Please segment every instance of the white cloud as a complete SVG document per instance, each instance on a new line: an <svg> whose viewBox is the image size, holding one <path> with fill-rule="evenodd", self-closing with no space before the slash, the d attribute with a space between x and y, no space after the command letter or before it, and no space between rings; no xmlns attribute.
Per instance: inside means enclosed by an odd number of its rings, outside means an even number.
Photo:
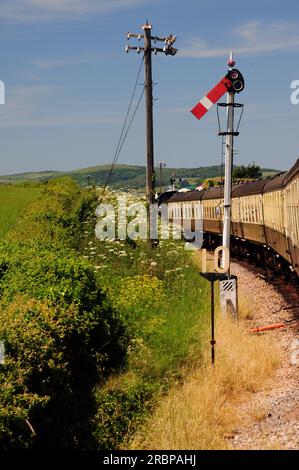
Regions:
<svg viewBox="0 0 299 470"><path fill-rule="evenodd" d="M299 48L299 23L295 22L279 21L270 23L266 23L261 21L252 21L245 23L233 31L233 35L227 42L225 46L221 45L220 47L212 46L204 39L197 37L190 38L185 45L180 50L179 56L191 58L210 58L227 56L231 49L238 55L259 55L282 51L290 51Z"/></svg>
<svg viewBox="0 0 299 470"><path fill-rule="evenodd" d="M32 62L33 65L40 70L50 70L54 69L68 66L85 64L89 63L92 59L90 57L84 56L86 57L70 58L53 58L37 59Z"/></svg>
<svg viewBox="0 0 299 470"><path fill-rule="evenodd" d="M116 122L119 122L119 115L108 115L95 112L83 106L75 112L66 109L54 111L49 109L46 103L50 96L62 90L62 88L50 85L32 85L28 86L22 86L16 87L7 91L6 104L0 106L0 128L38 128L68 126L72 126L98 125Z"/></svg>
<svg viewBox="0 0 299 470"><path fill-rule="evenodd" d="M0 19L22 22L43 21L62 19L80 19L85 16L91 16L95 14L102 14L125 9L134 6L145 3L148 0L1 0Z"/></svg>

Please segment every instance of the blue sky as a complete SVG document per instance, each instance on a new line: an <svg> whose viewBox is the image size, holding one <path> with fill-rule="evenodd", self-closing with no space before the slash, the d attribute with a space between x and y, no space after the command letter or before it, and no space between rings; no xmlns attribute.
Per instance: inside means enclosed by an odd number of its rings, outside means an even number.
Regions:
<svg viewBox="0 0 299 470"><path fill-rule="evenodd" d="M159 55L153 57L154 96L155 136L155 158L157 163L162 159L169 166L202 166L220 163L221 141L217 134L217 120L215 107L199 122L189 111L226 73L227 56L231 47L235 53L236 65L244 75L247 87L237 98L245 107L239 135L235 143L238 152L235 163L246 164L254 161L263 166L285 169L289 168L299 156L299 106L290 103L291 81L299 79L299 3L294 0L255 0L230 3L214 0L1 0L0 19L0 78L6 85L6 105L0 105L0 174L50 169L67 170L111 162L141 59L135 52L125 53L126 32L141 32L141 26L148 17L153 26L152 35L176 34L178 38L175 46L180 50L175 57ZM119 161L122 163L144 165L144 106L139 109Z"/></svg>

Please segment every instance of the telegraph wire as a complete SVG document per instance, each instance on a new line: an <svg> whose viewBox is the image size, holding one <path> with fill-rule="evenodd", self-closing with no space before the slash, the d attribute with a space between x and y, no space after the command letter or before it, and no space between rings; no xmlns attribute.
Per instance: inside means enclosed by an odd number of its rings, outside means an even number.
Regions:
<svg viewBox="0 0 299 470"><path fill-rule="evenodd" d="M118 141L114 155L108 175L100 197L100 202L102 202L103 197L108 185L117 162L123 146L139 106L144 93L144 85L140 96L138 100L129 123L127 127L127 124L135 95L137 88L142 67L144 59L144 55L143 55L138 71L133 90L130 100L128 108L124 121Z"/></svg>

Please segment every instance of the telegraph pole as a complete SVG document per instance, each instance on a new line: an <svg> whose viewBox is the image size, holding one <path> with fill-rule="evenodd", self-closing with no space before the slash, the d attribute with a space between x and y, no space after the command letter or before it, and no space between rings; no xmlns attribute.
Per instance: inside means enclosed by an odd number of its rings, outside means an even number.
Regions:
<svg viewBox="0 0 299 470"><path fill-rule="evenodd" d="M160 162L158 166L159 168L159 174L160 190L160 195L162 192L162 168L165 167L166 167L166 163L161 161Z"/></svg>
<svg viewBox="0 0 299 470"><path fill-rule="evenodd" d="M173 46L177 36L170 35L166 37L151 36L152 25L147 22L142 26L143 34L137 34L127 33L127 39L135 38L139 41L143 38L144 44L142 47L138 46L126 46L126 51L135 50L138 54L142 51L144 54L145 78L144 82L145 94L146 127L146 198L149 206L154 202L155 179L154 162L154 142L153 119L153 92L152 69L152 52L155 54L163 52L166 55L175 55L177 51ZM152 42L164 42L164 48L152 47Z"/></svg>
<svg viewBox="0 0 299 470"><path fill-rule="evenodd" d="M144 31L144 54L145 76L145 84L146 116L146 160L147 164L146 169L146 196L149 204L153 204L154 202L155 179L154 162L154 151L153 128L153 93L152 70L152 59L151 36L151 30L152 26L147 23L142 28Z"/></svg>

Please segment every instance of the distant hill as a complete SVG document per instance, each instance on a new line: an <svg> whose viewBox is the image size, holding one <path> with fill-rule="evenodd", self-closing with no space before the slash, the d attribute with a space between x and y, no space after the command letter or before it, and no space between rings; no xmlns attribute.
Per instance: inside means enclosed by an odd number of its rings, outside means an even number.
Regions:
<svg viewBox="0 0 299 470"><path fill-rule="evenodd" d="M28 181L43 181L61 176L70 176L80 184L86 185L89 179L90 184L101 186L105 184L110 170L110 165L100 165L98 166L84 168L68 172L48 171L15 174L11 175L0 176L0 183L18 183ZM212 166L193 168L168 168L166 167L162 169L162 187L169 186L171 176L174 174L178 183L184 186L194 187L207 178L213 178L221 175L221 171L220 166ZM115 167L109 182L109 186L118 189L122 188L131 189L137 189L144 188L145 184L145 166L126 165L122 164ZM268 176L279 172L273 169L262 169L264 175ZM159 177L159 168L156 168L156 185L158 188L160 184Z"/></svg>
<svg viewBox="0 0 299 470"><path fill-rule="evenodd" d="M0 176L0 183L16 182L37 181L41 180L60 176L64 175L64 172L45 170L47 171L33 172L28 172L9 175Z"/></svg>

